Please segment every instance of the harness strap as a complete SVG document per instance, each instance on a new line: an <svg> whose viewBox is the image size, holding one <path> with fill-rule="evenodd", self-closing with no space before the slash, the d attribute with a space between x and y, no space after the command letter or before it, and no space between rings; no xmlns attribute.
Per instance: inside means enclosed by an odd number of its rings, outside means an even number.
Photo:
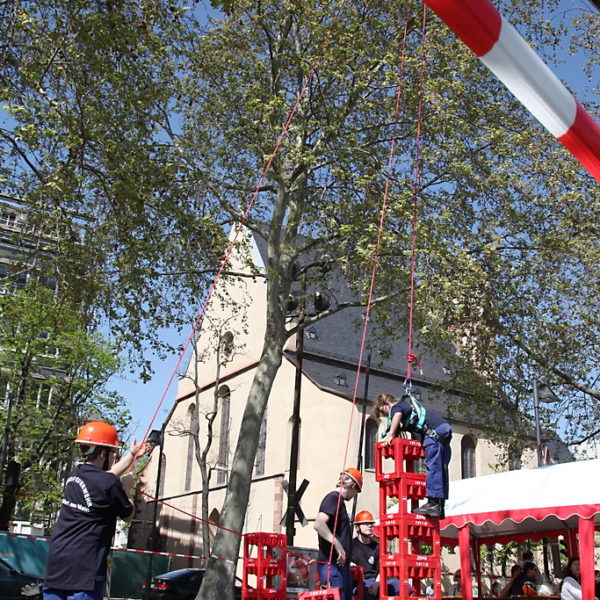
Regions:
<svg viewBox="0 0 600 600"><path fill-rule="evenodd" d="M436 440L445 446L449 446L451 441L449 437L445 436L441 436L434 430L428 427L422 432L427 436L432 438Z"/></svg>

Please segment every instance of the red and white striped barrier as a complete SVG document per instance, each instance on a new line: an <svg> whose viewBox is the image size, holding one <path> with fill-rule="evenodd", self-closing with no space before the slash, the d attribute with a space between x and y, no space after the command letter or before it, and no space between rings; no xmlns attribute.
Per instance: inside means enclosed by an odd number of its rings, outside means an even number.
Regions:
<svg viewBox="0 0 600 600"><path fill-rule="evenodd" d="M556 137L589 172L596 180L600 181L600 127L538 56L510 23L505 20L489 0L423 0L446 24L480 59L552 135Z"/></svg>
<svg viewBox="0 0 600 600"><path fill-rule="evenodd" d="M209 557L194 555L175 553L162 552L128 548L120 548L114 547L110 549L114 551L131 552L145 554L150 554L164 556L207 560ZM0 532L0 536L38 541L49 542L51 538L47 537L37 536L22 534L16 534L5 532Z"/></svg>

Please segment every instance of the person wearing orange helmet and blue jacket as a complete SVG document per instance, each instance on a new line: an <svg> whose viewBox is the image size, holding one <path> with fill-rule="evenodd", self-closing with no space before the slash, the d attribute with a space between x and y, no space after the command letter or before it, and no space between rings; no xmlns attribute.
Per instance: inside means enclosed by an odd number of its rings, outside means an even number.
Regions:
<svg viewBox="0 0 600 600"><path fill-rule="evenodd" d="M341 600L351 600L353 587L350 569L350 564L352 548L352 530L350 520L344 502L354 499L361 491L363 483L362 475L359 470L349 466L341 472L337 485L338 489L327 494L322 500L315 520L314 527L318 534L319 553L317 559L317 568L320 581L329 587L341 589Z"/></svg>
<svg viewBox="0 0 600 600"><path fill-rule="evenodd" d="M43 600L103 600L107 568L107 558L115 531L117 517L129 522L133 515L133 506L128 495L134 481L130 475L120 479L131 466L144 445L133 443L128 453L115 463L116 453L119 447L118 435L115 427L100 421L93 421L85 424L79 431L76 441L84 457L84 462L76 465L66 482L60 513L52 533L43 588Z"/></svg>

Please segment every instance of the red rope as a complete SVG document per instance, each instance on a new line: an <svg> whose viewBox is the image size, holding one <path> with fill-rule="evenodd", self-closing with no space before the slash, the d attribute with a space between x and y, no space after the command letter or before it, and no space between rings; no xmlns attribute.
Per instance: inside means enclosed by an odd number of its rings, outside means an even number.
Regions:
<svg viewBox="0 0 600 600"><path fill-rule="evenodd" d="M234 530L229 529L217 523L215 523L188 512L169 503L163 500L161 500L149 494L138 488L135 490L153 501L158 502L170 508L194 519L199 521L204 522L239 536L243 536L243 534Z"/></svg>
<svg viewBox="0 0 600 600"><path fill-rule="evenodd" d="M367 336L379 258L381 242L389 199L389 193L393 168L397 135L400 108L402 104L405 61L406 53L406 43L408 30L409 18L407 17L404 25L402 51L396 93L392 134L386 174L386 178L379 223L375 250L373 258L369 290L361 340L357 370L353 392L351 413L347 436L342 469L346 467L349 446L361 372L365 345ZM338 500L332 533L334 537L337 529L339 514L342 498L340 493ZM333 549L332 542L329 557L329 563L332 563ZM329 586L330 572L328 568L327 586Z"/></svg>
<svg viewBox="0 0 600 600"><path fill-rule="evenodd" d="M418 217L418 202L420 182L421 142L422 111L424 83L426 27L427 8L424 3L423 10L420 65L419 78L419 91L417 115L417 127L415 157L415 171L413 185L411 241L410 282L408 339L406 376L405 385L410 386L412 374L412 363L416 362L420 366L418 359L413 352L413 337L415 294L415 279L417 240Z"/></svg>

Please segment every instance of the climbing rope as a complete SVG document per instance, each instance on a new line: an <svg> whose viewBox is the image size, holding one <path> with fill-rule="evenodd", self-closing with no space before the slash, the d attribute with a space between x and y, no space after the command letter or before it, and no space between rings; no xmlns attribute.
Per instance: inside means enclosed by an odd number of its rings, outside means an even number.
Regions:
<svg viewBox="0 0 600 600"><path fill-rule="evenodd" d="M420 361L413 351L414 322L415 302L417 240L418 218L418 205L420 185L421 152L422 136L422 114L424 90L425 55L426 25L427 10L424 4L422 24L422 36L419 75L419 91L417 113L417 126L415 148L415 160L412 196L411 248L410 271L410 288L408 310L408 326L407 359L405 386L408 391L411 387L412 371L412 364L416 363L422 373Z"/></svg>
<svg viewBox="0 0 600 600"><path fill-rule="evenodd" d="M375 249L372 264L370 283L359 353L358 363L352 399L351 415L347 433L343 464L346 465L357 397L358 389L372 306L381 242L383 235L386 214L389 201L389 194L394 162L400 109L402 104L403 92L404 73L406 58L406 45L409 21L408 16L404 23L402 50L398 80L396 88L396 98L390 148L386 173L386 178ZM424 73L425 41L427 7L423 4L423 18L421 46L421 71L419 81L419 102L417 120L417 157L420 158L420 137L422 113L422 90L424 83ZM413 200L413 232L412 239L413 255L416 250L416 200ZM409 331L412 340L412 310L414 294L414 282L411 286L411 293L409 325ZM333 530L334 536L337 528L341 503L341 493L338 498ZM332 563L333 551L333 544L332 544L329 557L329 563ZM328 569L328 587L330 573ZM415 279L412 272L411 279ZM414 178L418 181L418 175Z"/></svg>

